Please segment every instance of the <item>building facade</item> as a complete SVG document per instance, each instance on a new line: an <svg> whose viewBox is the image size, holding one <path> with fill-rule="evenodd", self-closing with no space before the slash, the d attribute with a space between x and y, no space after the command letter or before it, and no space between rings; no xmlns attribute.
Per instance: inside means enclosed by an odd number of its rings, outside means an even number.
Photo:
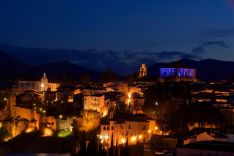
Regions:
<svg viewBox="0 0 234 156"><path fill-rule="evenodd" d="M119 145L121 144L125 144L128 139L128 141L129 145L133 145L139 142L149 141L151 137L155 132L157 129L155 121L150 119L137 117L137 115L134 115L130 118L126 119L122 120L123 121L112 119L114 120L109 120L109 122L104 124L103 123L101 124L100 135L99 137L104 144L110 145L111 141L112 133L113 135L113 141Z"/></svg>
<svg viewBox="0 0 234 156"><path fill-rule="evenodd" d="M42 77L40 81L19 81L16 87L23 90L33 90L37 92L47 91L49 89L52 91L57 91L57 88L61 85L58 83L52 83L48 82L48 80L46 75L44 72L44 75Z"/></svg>

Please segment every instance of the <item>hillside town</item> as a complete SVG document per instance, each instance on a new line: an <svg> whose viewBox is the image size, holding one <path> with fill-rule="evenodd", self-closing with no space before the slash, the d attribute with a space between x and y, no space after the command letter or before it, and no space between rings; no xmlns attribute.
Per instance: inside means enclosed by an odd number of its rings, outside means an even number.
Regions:
<svg viewBox="0 0 234 156"><path fill-rule="evenodd" d="M113 74L110 72L104 73L103 80L99 81L65 82L51 82L46 73L42 73L38 80L20 80L16 81L9 86L2 86L0 92L0 139L1 144L0 153L22 152L45 153L70 153L73 155L104 155L112 156L143 155L147 156L156 155L177 155L181 156L190 154L211 155L233 155L234 139L234 84L227 81L217 82L213 81L207 82L202 81L197 77L195 68L183 65L180 61L167 64L160 68L159 77L150 77L148 71L146 64L142 64L139 68L138 74L134 74L122 80L113 79ZM14 144L20 144L23 140L22 146L15 147ZM42 143L44 139L47 143Z"/></svg>

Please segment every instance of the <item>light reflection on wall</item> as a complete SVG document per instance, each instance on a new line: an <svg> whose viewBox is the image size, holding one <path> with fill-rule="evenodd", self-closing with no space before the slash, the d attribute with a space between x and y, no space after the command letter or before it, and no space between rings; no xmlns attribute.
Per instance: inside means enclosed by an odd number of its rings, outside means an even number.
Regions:
<svg viewBox="0 0 234 156"><path fill-rule="evenodd" d="M195 78L196 76L196 69L182 68L160 68L160 77L176 77L174 76L180 77L191 78Z"/></svg>

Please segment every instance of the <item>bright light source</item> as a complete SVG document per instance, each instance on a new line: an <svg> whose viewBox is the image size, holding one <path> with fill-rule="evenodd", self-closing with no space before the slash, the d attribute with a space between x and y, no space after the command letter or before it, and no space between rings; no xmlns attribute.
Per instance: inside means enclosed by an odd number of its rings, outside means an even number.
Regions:
<svg viewBox="0 0 234 156"><path fill-rule="evenodd" d="M136 136L132 136L131 138L131 142L135 143L137 140Z"/></svg>
<svg viewBox="0 0 234 156"><path fill-rule="evenodd" d="M9 141L9 140L13 138L10 137L6 137L2 140L5 142Z"/></svg>
<svg viewBox="0 0 234 156"><path fill-rule="evenodd" d="M143 139L143 136L141 134L138 136L139 140Z"/></svg>
<svg viewBox="0 0 234 156"><path fill-rule="evenodd" d="M106 135L103 137L107 140L108 139L108 135Z"/></svg>
<svg viewBox="0 0 234 156"><path fill-rule="evenodd" d="M107 116L107 111L104 111L103 113L103 117Z"/></svg>
<svg viewBox="0 0 234 156"><path fill-rule="evenodd" d="M155 105L158 106L158 102L156 100Z"/></svg>
<svg viewBox="0 0 234 156"><path fill-rule="evenodd" d="M128 93L128 97L130 100L132 96L131 93Z"/></svg>
<svg viewBox="0 0 234 156"><path fill-rule="evenodd" d="M41 83L41 87L44 88L45 87L44 83Z"/></svg>
<svg viewBox="0 0 234 156"><path fill-rule="evenodd" d="M7 101L7 98L5 96L4 101Z"/></svg>
<svg viewBox="0 0 234 156"><path fill-rule="evenodd" d="M150 130L148 130L148 133L151 134L153 132Z"/></svg>
<svg viewBox="0 0 234 156"><path fill-rule="evenodd" d="M3 122L0 122L0 130L3 126Z"/></svg>
<svg viewBox="0 0 234 156"><path fill-rule="evenodd" d="M59 117L61 120L63 117L63 115L60 114Z"/></svg>
<svg viewBox="0 0 234 156"><path fill-rule="evenodd" d="M52 136L54 132L53 131L51 128L46 128L48 127L44 128L44 132L43 136L45 137Z"/></svg>
<svg viewBox="0 0 234 156"><path fill-rule="evenodd" d="M159 129L158 126L155 126L155 130L158 130Z"/></svg>
<svg viewBox="0 0 234 156"><path fill-rule="evenodd" d="M103 139L103 136L101 135L98 137L101 139Z"/></svg>
<svg viewBox="0 0 234 156"><path fill-rule="evenodd" d="M126 139L125 138L121 138L121 143L124 144L126 143Z"/></svg>
<svg viewBox="0 0 234 156"><path fill-rule="evenodd" d="M30 133L34 131L34 127L28 127L25 132L28 133Z"/></svg>

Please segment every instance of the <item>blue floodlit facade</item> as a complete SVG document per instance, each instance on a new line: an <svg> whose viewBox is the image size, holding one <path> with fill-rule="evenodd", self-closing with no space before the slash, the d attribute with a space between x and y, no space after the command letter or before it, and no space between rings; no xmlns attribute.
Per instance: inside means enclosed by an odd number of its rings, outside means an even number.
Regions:
<svg viewBox="0 0 234 156"><path fill-rule="evenodd" d="M196 69L182 68L160 68L160 77L163 78L176 77L191 78L195 78L196 76Z"/></svg>

